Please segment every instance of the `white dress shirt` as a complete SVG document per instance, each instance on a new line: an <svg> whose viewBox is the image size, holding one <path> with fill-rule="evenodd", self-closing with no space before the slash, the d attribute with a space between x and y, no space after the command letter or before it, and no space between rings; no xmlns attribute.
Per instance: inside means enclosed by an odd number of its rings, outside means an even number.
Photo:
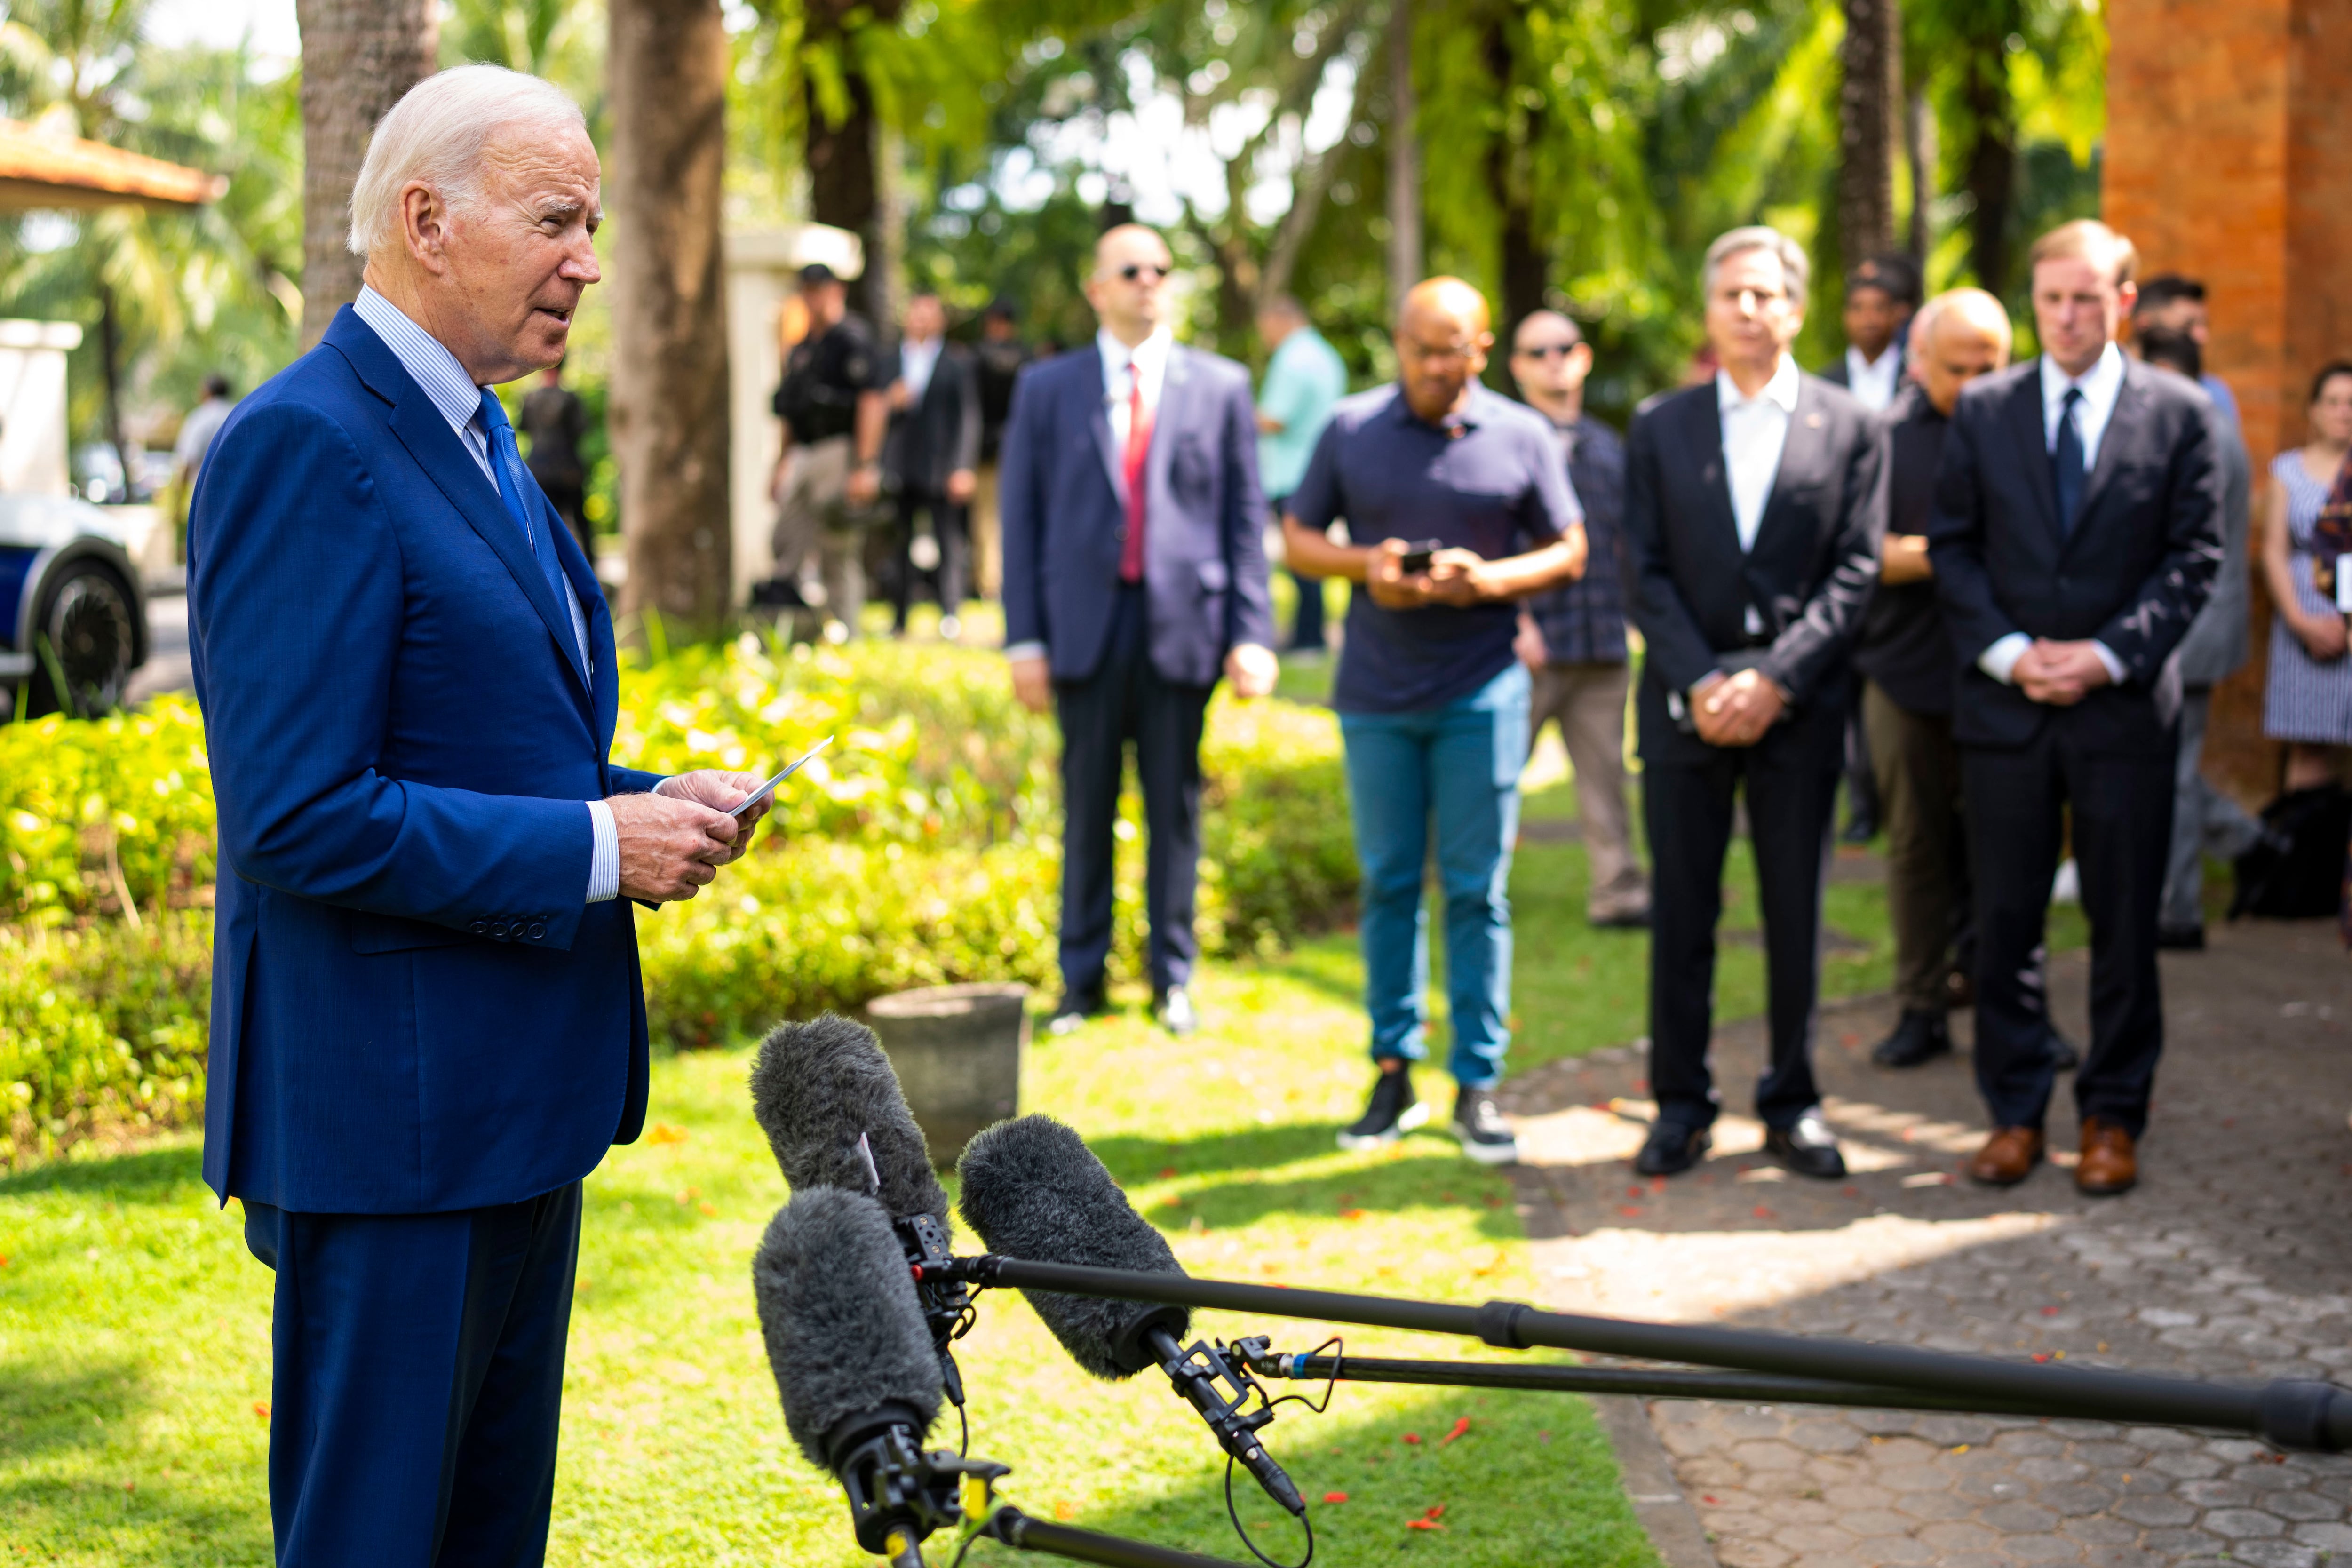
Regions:
<svg viewBox="0 0 2352 1568"><path fill-rule="evenodd" d="M1716 380L1728 489L1742 552L1752 549L1776 479L1799 389L1799 372L1792 359L1784 354L1772 376L1752 399L1742 395L1727 374L1718 369Z"/></svg>
<svg viewBox="0 0 2352 1568"><path fill-rule="evenodd" d="M900 351L901 367L900 375L907 386L911 404L919 405L922 401L940 358L943 345L940 338L933 337L926 340L908 339L902 342Z"/></svg>
<svg viewBox="0 0 2352 1568"><path fill-rule="evenodd" d="M481 426L480 389L453 353L373 287L363 287L353 305L354 313L377 334L446 421L495 490L497 481L491 461L488 432ZM592 903L614 900L619 889L619 857L616 827L609 806L602 800L584 803L591 816L593 839L592 862L585 901ZM583 666L593 679L594 668L583 611L568 578L562 578L564 598Z"/></svg>
<svg viewBox="0 0 2352 1568"><path fill-rule="evenodd" d="M2039 375L2043 402L2045 452L2054 454L2065 395L2071 388L2081 392L2076 420L2082 442L2085 477L2095 468L2100 444L2116 405L2124 381L2126 365L2119 349L2110 342L2091 368L2079 377L2070 376L2045 353L2039 361ZM2013 667L2033 640L2022 632L2011 632L1996 640L1978 658L1979 668L2005 685L2012 683ZM2095 639L2091 645L2116 685L2124 682L2128 672L2117 655Z"/></svg>
<svg viewBox="0 0 2352 1568"><path fill-rule="evenodd" d="M1123 454L1129 437L1131 392L1136 378L1140 378L1143 405L1156 411L1160 395L1173 335L1164 326L1130 349L1105 329L1098 331L1097 343L1104 366L1106 406L1115 447Z"/></svg>
<svg viewBox="0 0 2352 1568"><path fill-rule="evenodd" d="M1874 361L1868 359L1857 349L1849 345L1844 355L1850 394L1867 409L1879 413L1891 405L1897 391L1900 354L1892 343Z"/></svg>

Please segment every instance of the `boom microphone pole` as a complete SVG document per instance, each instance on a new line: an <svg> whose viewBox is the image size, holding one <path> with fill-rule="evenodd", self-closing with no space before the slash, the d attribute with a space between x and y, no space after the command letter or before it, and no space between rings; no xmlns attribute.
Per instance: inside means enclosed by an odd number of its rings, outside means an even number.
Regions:
<svg viewBox="0 0 2352 1568"><path fill-rule="evenodd" d="M1967 1409L2009 1414L2019 1407L2087 1418L2242 1431L2283 1447L2333 1452L2352 1448L2352 1391L2321 1381L2280 1380L2252 1389L2103 1369L2004 1362L1992 1358L1859 1342L1817 1340L1759 1331L1654 1323L1542 1311L1521 1303L1496 1300L1475 1307L990 1257L956 1260L956 1277L973 1284L1184 1307L1239 1311L1474 1338L1501 1349L1555 1348L1649 1361L1666 1361L1868 1386L1896 1393L1957 1396Z"/></svg>

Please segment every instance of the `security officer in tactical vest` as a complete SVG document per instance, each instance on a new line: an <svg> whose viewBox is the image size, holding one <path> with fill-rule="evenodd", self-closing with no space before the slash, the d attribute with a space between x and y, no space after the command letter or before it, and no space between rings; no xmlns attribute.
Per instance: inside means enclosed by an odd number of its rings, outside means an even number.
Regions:
<svg viewBox="0 0 2352 1568"><path fill-rule="evenodd" d="M808 331L789 353L772 408L783 426L783 446L772 489L779 508L772 536L778 584L797 584L803 601L821 608L829 641L855 636L866 595L861 533L880 489L879 454L888 416L883 390L889 380L867 322L846 310L845 285L821 262L802 268L801 294L808 312ZM811 553L816 556L818 584L805 581Z"/></svg>

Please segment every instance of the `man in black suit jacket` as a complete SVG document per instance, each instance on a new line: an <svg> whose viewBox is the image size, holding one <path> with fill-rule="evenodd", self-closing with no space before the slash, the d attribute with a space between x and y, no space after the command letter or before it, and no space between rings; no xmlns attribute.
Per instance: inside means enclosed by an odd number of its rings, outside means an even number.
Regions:
<svg viewBox="0 0 2352 1568"><path fill-rule="evenodd" d="M2133 299L2134 248L2106 226L2084 219L2045 234L2032 250L2032 300L2042 356L1969 385L1959 398L1943 454L1927 536L1940 604L1963 668L1953 716L1970 826L1978 921L1976 1072L1994 1130L1968 1169L1975 1180L2001 1186L2024 1180L2043 1154L2043 1121L2053 1081L2038 964L2049 892L2069 826L2092 933L2092 1047L2074 1080L2083 1133L2076 1184L2095 1196L2132 1186L2162 1035L2156 930L2169 835L2179 683L2173 652L2208 595L2221 555L2221 486L2210 400L2191 383L2126 359L2112 340Z"/></svg>
<svg viewBox="0 0 2352 1568"><path fill-rule="evenodd" d="M895 379L886 395L891 413L882 452L886 482L895 488L897 521L897 578L894 590L896 630L904 633L918 577L933 572L941 611L941 637L954 638L969 578L967 510L973 494L982 433L982 412L971 356L963 348L944 340L945 310L938 296L923 292L908 300ZM917 521L928 511L935 553L928 567L919 562Z"/></svg>
<svg viewBox="0 0 2352 1568"><path fill-rule="evenodd" d="M1636 1168L1653 1175L1685 1171L1705 1156L1718 1103L1706 1062L1720 890L1737 789L1746 789L1767 951L1772 1060L1756 1092L1769 1153L1801 1174L1842 1176L1843 1161L1820 1111L1811 1068L1822 884L1852 681L1849 649L1875 581L1886 506L1885 437L1879 423L1845 393L1799 372L1787 352L1802 324L1808 261L1794 241L1769 227L1731 230L1710 246L1706 263L1706 324L1721 367L1714 380L1647 404L1629 430L1625 533L1627 597L1648 649L1637 702L1645 824L1654 858L1650 1077L1659 1112Z"/></svg>

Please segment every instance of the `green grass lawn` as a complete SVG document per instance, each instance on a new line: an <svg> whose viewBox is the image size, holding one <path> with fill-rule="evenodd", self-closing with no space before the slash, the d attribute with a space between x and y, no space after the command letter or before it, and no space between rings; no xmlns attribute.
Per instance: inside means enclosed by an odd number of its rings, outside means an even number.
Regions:
<svg viewBox="0 0 2352 1568"><path fill-rule="evenodd" d="M198 1183L195 1144L185 1137L129 1156L64 1163L0 1182L0 1539L37 1561L82 1564L266 1563L270 1553L265 1489L270 1275L243 1253L235 1210L217 1212ZM1074 1121L1194 1272L1470 1301L1533 1291L1507 1179L1463 1163L1448 1140L1423 1134L1384 1156L1340 1154L1329 1141L1364 1088L1353 943L1331 937L1276 963L1212 970L1199 986L1210 1029L1180 1047L1129 1013L1032 1051L1024 1104ZM784 1190L748 1112L740 1049L657 1062L651 1136L609 1157L590 1183L551 1561L560 1563L856 1563L838 1490L787 1447L748 1288L748 1257ZM1649 1564L1653 1560L1583 1402L1555 1396L1354 1386L1319 1417L1289 1405L1267 1436L1272 1448L1317 1505L1318 1563ZM1154 1375L1106 1386L1079 1374L1016 1296L990 1294L960 1354L971 1392L972 1451L1015 1466L1006 1495L1040 1515L1245 1560L1224 1521L1221 1471L1208 1434ZM1296 1561L1297 1537L1244 1477L1236 1498L1276 1559ZM1322 1328L1205 1314L1209 1333L1271 1332L1285 1349L1312 1349ZM1350 1331L1348 1347L1366 1353L1462 1355L1454 1342ZM1013 1555L982 1546L973 1563Z"/></svg>

